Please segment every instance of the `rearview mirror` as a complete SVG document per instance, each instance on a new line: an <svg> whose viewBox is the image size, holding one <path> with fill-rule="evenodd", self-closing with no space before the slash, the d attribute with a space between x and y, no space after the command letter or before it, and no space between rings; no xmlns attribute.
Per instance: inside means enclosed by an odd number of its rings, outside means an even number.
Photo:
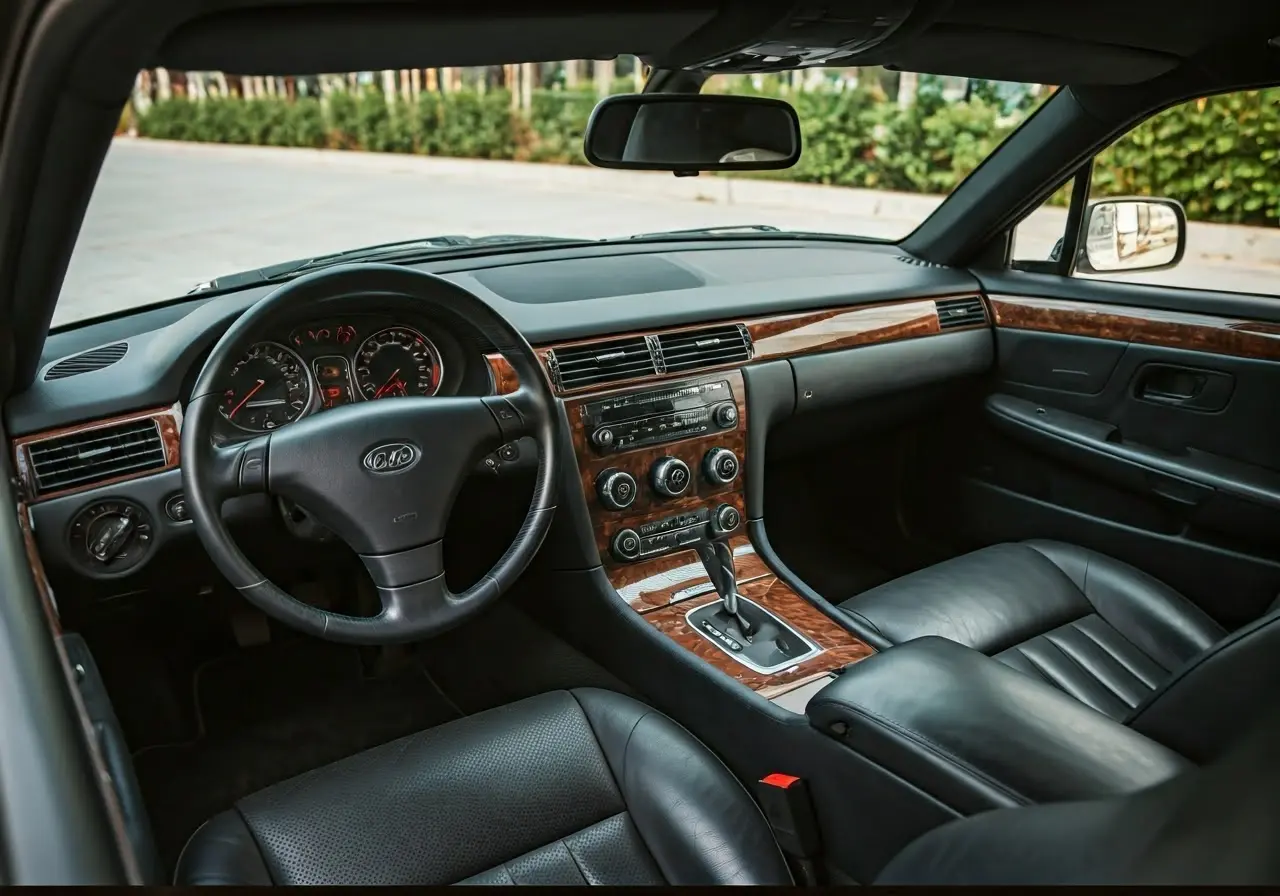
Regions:
<svg viewBox="0 0 1280 896"><path fill-rule="evenodd" d="M1083 239L1077 257L1076 271L1091 274L1165 269L1175 266L1184 256L1186 237L1186 215L1180 203L1170 199L1124 198L1094 202L1087 209Z"/></svg>
<svg viewBox="0 0 1280 896"><path fill-rule="evenodd" d="M800 154L800 131L797 115L791 106L779 100L737 96L678 94L638 94L609 97L596 106L588 123L584 140L584 150L587 160L598 167L672 171L679 175L706 171L783 169L796 163Z"/></svg>

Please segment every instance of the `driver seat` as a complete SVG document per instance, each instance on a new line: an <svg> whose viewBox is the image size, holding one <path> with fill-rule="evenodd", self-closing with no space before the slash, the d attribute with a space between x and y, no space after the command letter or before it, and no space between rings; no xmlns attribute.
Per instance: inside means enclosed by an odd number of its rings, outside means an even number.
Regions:
<svg viewBox="0 0 1280 896"><path fill-rule="evenodd" d="M636 701L606 690L553 691L408 736L269 787L242 800L195 831L178 861L176 884L301 885L583 884L624 885L697 884L791 884L792 878L766 820L742 785L706 747L668 717Z"/></svg>

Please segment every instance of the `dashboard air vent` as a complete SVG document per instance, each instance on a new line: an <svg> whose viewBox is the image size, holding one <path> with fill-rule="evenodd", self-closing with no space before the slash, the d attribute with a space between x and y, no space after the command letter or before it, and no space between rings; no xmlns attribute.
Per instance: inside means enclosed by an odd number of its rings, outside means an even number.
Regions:
<svg viewBox="0 0 1280 896"><path fill-rule="evenodd" d="M102 369L116 363L124 357L128 349L128 343L120 342L96 348L61 359L48 368L42 378L46 381L53 381Z"/></svg>
<svg viewBox="0 0 1280 896"><path fill-rule="evenodd" d="M745 361L751 358L751 346L749 334L744 326L737 324L659 335L657 341L661 361L667 373L679 372Z"/></svg>
<svg viewBox="0 0 1280 896"><path fill-rule="evenodd" d="M148 418L82 431L32 443L27 447L38 494L45 494L73 487L82 487L125 475L163 468L166 464L166 453L156 420Z"/></svg>
<svg viewBox="0 0 1280 896"><path fill-rule="evenodd" d="M985 325L987 321L985 307L981 299L976 297L936 301L936 305L940 328L944 330L951 328Z"/></svg>
<svg viewBox="0 0 1280 896"><path fill-rule="evenodd" d="M933 268L941 268L946 266L912 256L902 255L898 255L893 257L898 261L902 263L920 267Z"/></svg>
<svg viewBox="0 0 1280 896"><path fill-rule="evenodd" d="M560 348L548 354L548 368L554 381L563 389L567 390L654 375L657 369L649 341L642 336Z"/></svg>

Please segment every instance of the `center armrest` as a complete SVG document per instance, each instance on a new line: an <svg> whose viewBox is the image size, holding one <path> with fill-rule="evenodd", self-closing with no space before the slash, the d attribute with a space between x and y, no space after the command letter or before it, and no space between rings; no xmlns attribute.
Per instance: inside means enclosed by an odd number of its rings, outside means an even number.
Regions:
<svg viewBox="0 0 1280 896"><path fill-rule="evenodd" d="M1014 670L979 652L940 637L927 637L901 644L854 665L812 698L806 710L812 725L960 812L968 814L1002 806L1094 798L1141 789L1195 767L1179 754L1082 704L1048 684Z"/></svg>

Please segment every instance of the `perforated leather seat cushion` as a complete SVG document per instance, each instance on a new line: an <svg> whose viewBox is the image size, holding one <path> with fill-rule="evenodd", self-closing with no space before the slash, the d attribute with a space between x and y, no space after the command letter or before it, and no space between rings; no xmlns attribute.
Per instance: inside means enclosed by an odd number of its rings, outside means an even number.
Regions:
<svg viewBox="0 0 1280 896"><path fill-rule="evenodd" d="M588 689L544 694L401 739L281 783L250 796L197 831L179 860L178 883L374 884L513 883L560 884L785 883L791 878L766 822L744 789L715 756L680 726L643 704L610 692Z"/></svg>
<svg viewBox="0 0 1280 896"><path fill-rule="evenodd" d="M1224 629L1175 590L1130 565L1080 547L1051 540L998 545L973 552L881 585L839 605L841 609L895 644L932 634L944 637L989 654L1022 672L1043 679L1097 710L1121 721L1173 676L1179 667L1226 636Z"/></svg>

